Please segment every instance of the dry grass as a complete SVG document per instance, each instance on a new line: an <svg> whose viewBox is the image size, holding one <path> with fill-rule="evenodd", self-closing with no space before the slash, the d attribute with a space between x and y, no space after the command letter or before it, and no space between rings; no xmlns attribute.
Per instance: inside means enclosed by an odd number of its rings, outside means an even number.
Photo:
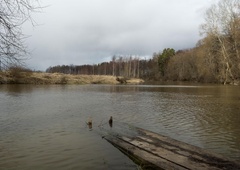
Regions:
<svg viewBox="0 0 240 170"><path fill-rule="evenodd" d="M145 81L142 79L133 78L126 81L128 82L126 83L133 84L143 83Z"/></svg>
<svg viewBox="0 0 240 170"><path fill-rule="evenodd" d="M9 72L0 72L0 84L119 84L119 83L114 76L86 75L73 75L57 73L44 73L30 72L32 73L26 72L15 73ZM140 83L144 81L140 79L131 79L126 81L128 82L126 83L135 84Z"/></svg>

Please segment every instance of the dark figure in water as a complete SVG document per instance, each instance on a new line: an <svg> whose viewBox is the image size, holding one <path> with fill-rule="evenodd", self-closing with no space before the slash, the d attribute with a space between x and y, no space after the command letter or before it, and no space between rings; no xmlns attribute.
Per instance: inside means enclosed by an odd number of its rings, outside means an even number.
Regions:
<svg viewBox="0 0 240 170"><path fill-rule="evenodd" d="M91 128L92 130L92 118L90 117L88 121L89 122L86 122L90 130Z"/></svg>
<svg viewBox="0 0 240 170"><path fill-rule="evenodd" d="M113 123L112 115L109 120L109 124L111 128Z"/></svg>

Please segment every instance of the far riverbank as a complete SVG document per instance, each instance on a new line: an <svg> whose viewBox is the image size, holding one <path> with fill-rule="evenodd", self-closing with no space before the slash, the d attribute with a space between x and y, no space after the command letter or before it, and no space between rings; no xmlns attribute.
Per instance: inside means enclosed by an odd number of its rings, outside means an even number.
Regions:
<svg viewBox="0 0 240 170"><path fill-rule="evenodd" d="M0 72L0 84L120 84L120 82L116 80L116 77L114 76L92 75L74 75L58 73L50 73L30 72ZM142 83L145 81L141 79L132 78L130 79L126 79L126 83L129 84L135 84Z"/></svg>

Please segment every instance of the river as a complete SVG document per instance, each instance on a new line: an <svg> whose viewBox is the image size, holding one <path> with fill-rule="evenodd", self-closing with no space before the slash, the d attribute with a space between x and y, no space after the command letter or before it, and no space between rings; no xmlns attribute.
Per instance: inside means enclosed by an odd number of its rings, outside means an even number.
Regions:
<svg viewBox="0 0 240 170"><path fill-rule="evenodd" d="M138 169L138 166L122 153L101 137L100 131L99 127L108 121L109 117L112 116L114 121L126 123L153 131L173 138L217 153L234 160L240 161L240 86L206 85L0 85L0 169L74 169ZM93 128L89 129L86 123L90 116L93 121Z"/></svg>

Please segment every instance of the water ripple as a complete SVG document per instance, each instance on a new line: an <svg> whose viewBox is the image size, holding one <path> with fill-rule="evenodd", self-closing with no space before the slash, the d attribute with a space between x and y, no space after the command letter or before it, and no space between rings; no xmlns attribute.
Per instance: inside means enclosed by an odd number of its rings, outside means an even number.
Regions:
<svg viewBox="0 0 240 170"><path fill-rule="evenodd" d="M0 125L0 167L7 169L137 169L136 165L110 144L101 138L99 131L99 125L106 124L110 116L113 116L114 121L122 122L150 130L219 153L236 160L240 160L240 116L239 112L240 100L235 100L239 94L233 86L234 93L229 86L230 92L226 94L226 88L212 86L208 87L150 86L104 86L44 86L32 88L31 91L22 91L20 95L9 93L6 98L6 93L0 93L1 102ZM90 131L85 123L91 116L93 120L93 126Z"/></svg>

